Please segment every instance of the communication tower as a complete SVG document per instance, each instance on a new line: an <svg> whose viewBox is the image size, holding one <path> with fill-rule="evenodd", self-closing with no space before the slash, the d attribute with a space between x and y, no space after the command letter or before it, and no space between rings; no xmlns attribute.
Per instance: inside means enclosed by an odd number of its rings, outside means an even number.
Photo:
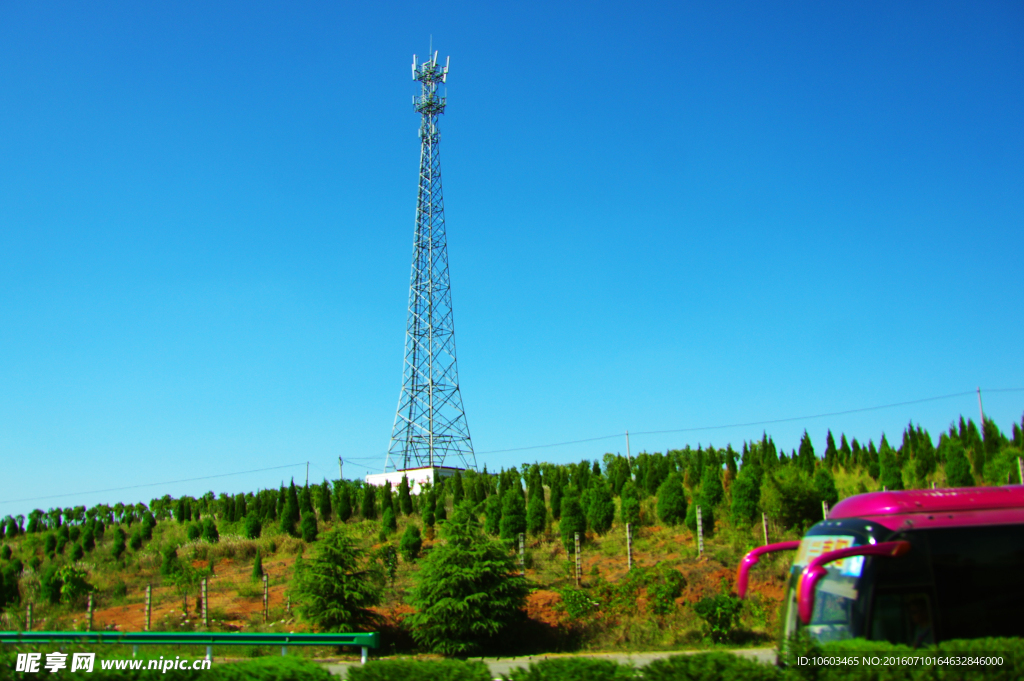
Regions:
<svg viewBox="0 0 1024 681"><path fill-rule="evenodd" d="M420 64L413 56L412 77L421 84L421 94L413 97L414 108L421 116L420 131L421 151L402 388L399 399L384 473L429 471L429 481L451 474L458 468L476 468L476 461L459 388L440 167L438 118L445 111L446 97L437 91L448 76L450 57L441 67L436 51Z"/></svg>

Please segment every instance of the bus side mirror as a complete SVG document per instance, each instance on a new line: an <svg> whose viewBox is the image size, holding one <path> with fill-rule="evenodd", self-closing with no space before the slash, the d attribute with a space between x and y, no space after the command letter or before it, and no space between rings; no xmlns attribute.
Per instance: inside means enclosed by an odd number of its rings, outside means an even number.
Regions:
<svg viewBox="0 0 1024 681"><path fill-rule="evenodd" d="M800 541L788 541L762 546L754 549L746 554L742 560L738 569L737 578L737 594L740 599L745 598L748 589L749 577L749 573L752 567L757 564L761 556L767 553L790 550L795 550L799 548Z"/></svg>
<svg viewBox="0 0 1024 681"><path fill-rule="evenodd" d="M898 557L906 554L911 548L910 543L906 541L895 541L850 547L821 554L810 561L803 571L797 586L798 614L802 623L806 625L810 624L813 611L816 586L819 580L827 574L826 564L849 557L860 556Z"/></svg>

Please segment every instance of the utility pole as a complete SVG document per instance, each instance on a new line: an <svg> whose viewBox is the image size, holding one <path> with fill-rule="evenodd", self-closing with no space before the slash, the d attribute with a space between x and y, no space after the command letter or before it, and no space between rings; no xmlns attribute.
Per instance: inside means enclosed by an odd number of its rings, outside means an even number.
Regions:
<svg viewBox="0 0 1024 681"><path fill-rule="evenodd" d="M343 481L343 460L341 456L338 457L339 463L339 479Z"/></svg>
<svg viewBox="0 0 1024 681"><path fill-rule="evenodd" d="M980 387L977 387L977 391L979 410L981 420L980 424L981 438L984 444L985 437L984 428L985 420L982 403Z"/></svg>
<svg viewBox="0 0 1024 681"><path fill-rule="evenodd" d="M306 477L305 486L308 487L309 466L309 463L307 460L306 471Z"/></svg>
<svg viewBox="0 0 1024 681"><path fill-rule="evenodd" d="M635 479L632 466L630 448L628 428L625 432L627 451L627 460L629 467L631 479Z"/></svg>

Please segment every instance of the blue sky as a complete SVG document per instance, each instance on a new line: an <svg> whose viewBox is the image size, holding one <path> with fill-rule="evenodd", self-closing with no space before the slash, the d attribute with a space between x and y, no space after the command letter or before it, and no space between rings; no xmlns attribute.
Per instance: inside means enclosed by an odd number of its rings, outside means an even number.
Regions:
<svg viewBox="0 0 1024 681"><path fill-rule="evenodd" d="M1024 7L1019 3L647 3L632 7L607 3L99 3L82 4L4 3L0 8L0 502L0 515L55 505L144 500L158 495L249 490L305 475L304 467L98 494L91 491L311 462L311 479L335 474L338 455L351 459L346 478L383 465L400 386L419 145L409 64L432 43L452 59L441 147L460 376L469 425L478 452L637 432L745 423L882 405L982 388L986 411L1005 430L1024 413L1024 392L984 392L1024 386L1024 124ZM820 451L827 427L863 439L897 435L911 418L936 434L961 414L977 418L977 397L967 396L822 419L631 438L632 452L756 438L765 429L789 449L806 427ZM625 450L624 437L564 447L479 455L490 470L534 460L567 461Z"/></svg>

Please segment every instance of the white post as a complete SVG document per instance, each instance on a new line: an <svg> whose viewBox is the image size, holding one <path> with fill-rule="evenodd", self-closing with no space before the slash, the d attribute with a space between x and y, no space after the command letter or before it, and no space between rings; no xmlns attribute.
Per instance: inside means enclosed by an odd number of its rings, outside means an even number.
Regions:
<svg viewBox="0 0 1024 681"><path fill-rule="evenodd" d="M208 645L206 648L206 658L204 658L208 661L212 661L212 645Z"/></svg>
<svg viewBox="0 0 1024 681"><path fill-rule="evenodd" d="M361 664L365 665L367 661L368 651L368 647L364 646L362 647L361 648Z"/></svg>
<svg viewBox="0 0 1024 681"><path fill-rule="evenodd" d="M92 593L88 594L87 613L88 618L87 631L92 631L93 621L93 597Z"/></svg>
<svg viewBox="0 0 1024 681"><path fill-rule="evenodd" d="M580 586L582 566L580 552L580 533L576 531L574 536L575 544L575 580L577 588Z"/></svg>
<svg viewBox="0 0 1024 681"><path fill-rule="evenodd" d="M827 502L823 500L822 502L822 506L823 518L827 520L829 511L829 506Z"/></svg>
<svg viewBox="0 0 1024 681"><path fill-rule="evenodd" d="M282 656L286 656L286 646L282 646L281 649L281 654Z"/></svg>
<svg viewBox="0 0 1024 681"><path fill-rule="evenodd" d="M204 627L209 628L208 607L208 591L207 578L204 577L201 584L202 597L203 601L202 614L204 625Z"/></svg>
<svg viewBox="0 0 1024 681"><path fill-rule="evenodd" d="M697 526L698 536L698 546L699 556L702 556L704 548L703 534L702 517L701 507L697 504L696 509Z"/></svg>
<svg viewBox="0 0 1024 681"><path fill-rule="evenodd" d="M263 584L263 606L264 622L267 623L269 615L269 602L268 581L268 577L265 573L262 578Z"/></svg>
<svg viewBox="0 0 1024 681"><path fill-rule="evenodd" d="M632 565L632 547L631 524L627 523L626 526L626 533L627 555L627 569L631 571Z"/></svg>
<svg viewBox="0 0 1024 681"><path fill-rule="evenodd" d="M767 525L766 514L762 512L762 517L764 537L764 544L768 546L768 536Z"/></svg>
<svg viewBox="0 0 1024 681"><path fill-rule="evenodd" d="M1022 458L1018 456L1018 467L1019 479L1022 484L1024 484L1024 463L1022 463Z"/></svg>
<svg viewBox="0 0 1024 681"><path fill-rule="evenodd" d="M145 631L151 631L152 586L149 583L146 590L145 613Z"/></svg>
<svg viewBox="0 0 1024 681"><path fill-rule="evenodd" d="M518 533L519 549L519 562L520 566L521 576L525 577L526 573L525 564L525 537L524 533Z"/></svg>

